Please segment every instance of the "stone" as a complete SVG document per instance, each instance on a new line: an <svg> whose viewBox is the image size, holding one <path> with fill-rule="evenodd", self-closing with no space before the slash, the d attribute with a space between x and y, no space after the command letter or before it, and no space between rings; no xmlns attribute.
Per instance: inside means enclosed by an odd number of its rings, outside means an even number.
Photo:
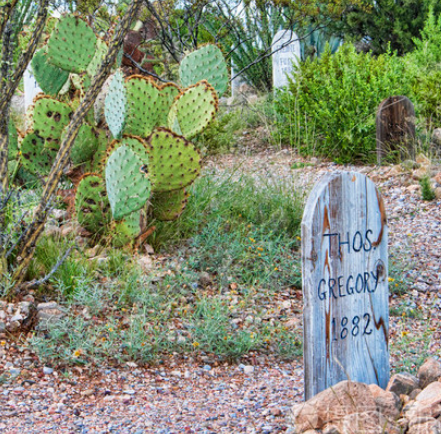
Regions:
<svg viewBox="0 0 441 434"><path fill-rule="evenodd" d="M314 186L305 207L302 222L302 280L304 307L303 312L305 384L305 399L309 399L317 393L347 378L368 384L374 383L385 388L389 379L389 353L388 349L389 311L388 268L388 226L384 202L374 183L364 175L356 172L337 171L326 175Z"/></svg>
<svg viewBox="0 0 441 434"><path fill-rule="evenodd" d="M210 274L204 271L199 273L199 283L202 287L206 287L212 284L212 279Z"/></svg>
<svg viewBox="0 0 441 434"><path fill-rule="evenodd" d="M345 416L338 425L339 431L343 434L386 434L401 434L401 431L399 427L392 423L383 415L380 412L374 411L372 412L364 412Z"/></svg>
<svg viewBox="0 0 441 434"><path fill-rule="evenodd" d="M37 319L38 323L35 329L39 331L44 331L48 330L49 326L56 323L65 316L65 314L60 306L55 302L49 302L45 303L39 303L37 306Z"/></svg>
<svg viewBox="0 0 441 434"><path fill-rule="evenodd" d="M410 422L409 427L407 434L441 434L441 423L434 418L418 418Z"/></svg>
<svg viewBox="0 0 441 434"><path fill-rule="evenodd" d="M254 371L254 367L250 365L245 365L247 366L244 366L243 370L244 374L252 374Z"/></svg>
<svg viewBox="0 0 441 434"><path fill-rule="evenodd" d="M410 172L420 167L420 164L410 159L403 161L401 164L402 169L406 171Z"/></svg>
<svg viewBox="0 0 441 434"><path fill-rule="evenodd" d="M142 255L137 258L137 263L140 267L143 272L148 272L152 270L154 264L152 258L149 256L151 255Z"/></svg>
<svg viewBox="0 0 441 434"><path fill-rule="evenodd" d="M423 166L427 167L431 165L431 160L425 155L421 153L419 154L418 154L415 160L416 162L422 166Z"/></svg>
<svg viewBox="0 0 441 434"><path fill-rule="evenodd" d="M419 180L427 176L428 176L429 172L428 167L424 166L422 166L418 169L413 171L413 175L412 173L413 178Z"/></svg>
<svg viewBox="0 0 441 434"><path fill-rule="evenodd" d="M434 190L435 195L436 199L441 199L441 187L436 187Z"/></svg>
<svg viewBox="0 0 441 434"><path fill-rule="evenodd" d="M408 395L415 389L419 388L420 386L418 378L406 372L396 374L392 376L387 386L386 390L394 393L399 396L402 394Z"/></svg>
<svg viewBox="0 0 441 434"><path fill-rule="evenodd" d="M415 400L419 402L429 400L431 400L435 398L441 397L441 382L435 380L435 381L431 383L426 387L416 396Z"/></svg>
<svg viewBox="0 0 441 434"><path fill-rule="evenodd" d="M45 227L44 232L46 236L51 237L60 237L61 235L61 230L58 226L54 225L47 224Z"/></svg>
<svg viewBox="0 0 441 434"><path fill-rule="evenodd" d="M439 395L428 399L418 401L416 400L411 402L407 405L403 409L405 417L411 421L417 417L431 417L438 418L441 414L441 395Z"/></svg>
<svg viewBox="0 0 441 434"><path fill-rule="evenodd" d="M45 366L43 368L43 372L45 375L49 375L53 374L54 370L55 369Z"/></svg>
<svg viewBox="0 0 441 434"><path fill-rule="evenodd" d="M60 209L53 209L50 214L52 218L53 218L59 222L66 220L69 216L69 215L68 211Z"/></svg>
<svg viewBox="0 0 441 434"><path fill-rule="evenodd" d="M388 419L394 421L398 419L400 415L401 407L401 402L399 398L394 392L386 391L375 384L370 384L369 388L375 401L377 411L379 412Z"/></svg>
<svg viewBox="0 0 441 434"><path fill-rule="evenodd" d="M273 55L272 53L273 73L273 88L277 89L288 85L288 76L294 71L294 65L300 61L301 57L301 50L299 38L296 34L290 30L280 30L274 37L272 41L272 47Z"/></svg>
<svg viewBox="0 0 441 434"><path fill-rule="evenodd" d="M339 430L335 425L331 424L328 424L323 427L322 432L324 434L341 434Z"/></svg>
<svg viewBox="0 0 441 434"><path fill-rule="evenodd" d="M355 413L376 412L376 403L367 384L345 380L319 393L304 403L295 405L292 409L291 415L295 426L298 432L303 432L309 429L322 429L325 424L334 424L348 415L354 415Z"/></svg>
<svg viewBox="0 0 441 434"><path fill-rule="evenodd" d="M441 128L437 128L433 130L432 137L432 142L437 145L440 146L441 146Z"/></svg>

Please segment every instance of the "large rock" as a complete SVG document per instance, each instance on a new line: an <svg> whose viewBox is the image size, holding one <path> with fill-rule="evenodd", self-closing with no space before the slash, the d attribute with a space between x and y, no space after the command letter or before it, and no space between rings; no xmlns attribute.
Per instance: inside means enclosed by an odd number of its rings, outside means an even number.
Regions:
<svg viewBox="0 0 441 434"><path fill-rule="evenodd" d="M52 324L56 323L62 319L65 315L61 307L55 302L49 302L45 303L39 303L37 306L37 319L38 323L36 329L40 331L46 331Z"/></svg>
<svg viewBox="0 0 441 434"><path fill-rule="evenodd" d="M347 381L343 381L321 392L303 404L298 404L293 407L292 412L292 418L297 432L302 433L310 429L321 429L327 424L332 424L336 425L345 418L345 416L369 412L376 413L376 404L368 386L362 383Z"/></svg>
<svg viewBox="0 0 441 434"><path fill-rule="evenodd" d="M418 371L417 375L420 381L421 388L423 389L431 383L441 378L441 363L437 360L433 358L428 358L420 368Z"/></svg>
<svg viewBox="0 0 441 434"><path fill-rule="evenodd" d="M419 417L429 417L436 418L441 415L441 387L441 383L434 382L423 390L416 398L417 399L405 406L404 411L406 418L411 421Z"/></svg>
<svg viewBox="0 0 441 434"><path fill-rule="evenodd" d="M398 419L400 415L401 407L401 402L399 398L395 393L388 391L383 390L382 388L375 384L371 384L369 387L375 402L377 411L379 412L389 420L394 421Z"/></svg>
<svg viewBox="0 0 441 434"><path fill-rule="evenodd" d="M386 390L394 393L399 396L403 394L408 395L415 389L419 388L420 386L418 378L408 373L404 372L402 373L396 374L392 376L386 389Z"/></svg>
<svg viewBox="0 0 441 434"><path fill-rule="evenodd" d="M425 418L417 418L409 424L409 429L406 434L441 434L441 423L434 418L423 417Z"/></svg>
<svg viewBox="0 0 441 434"><path fill-rule="evenodd" d="M340 434L385 434L383 433L392 434L401 434L401 430L396 425L392 423L383 415L379 412L375 411L373 412L368 412L358 413L346 416L337 424Z"/></svg>

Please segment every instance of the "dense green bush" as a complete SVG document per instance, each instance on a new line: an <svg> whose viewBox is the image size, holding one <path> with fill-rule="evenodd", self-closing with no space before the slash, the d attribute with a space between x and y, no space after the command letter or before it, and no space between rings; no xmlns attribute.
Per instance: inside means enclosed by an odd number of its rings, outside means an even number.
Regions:
<svg viewBox="0 0 441 434"><path fill-rule="evenodd" d="M430 130L441 124L441 14L437 20L431 10L420 38L414 40L416 49L402 58L391 52L376 57L369 53L357 53L353 45L345 44L333 55L327 50L323 56L300 64L296 69L288 88L280 93L276 107L282 119L278 123L279 133L282 141L288 142L302 154L322 156L340 163L359 162L369 163L376 161L375 118L378 106L384 98L394 95L407 95L414 104L417 118L422 128Z"/></svg>
<svg viewBox="0 0 441 434"><path fill-rule="evenodd" d="M328 48L321 57L300 64L294 78L290 82L287 90L281 93L277 103L277 111L285 116L279 124L282 139L288 141L302 153L310 155L315 154L331 158L335 161L342 163L355 162L375 162L375 114L380 101L393 94L408 94L410 89L402 79L404 72L404 65L395 55L387 54L376 57L363 53L357 53L352 44L344 44L333 56Z"/></svg>

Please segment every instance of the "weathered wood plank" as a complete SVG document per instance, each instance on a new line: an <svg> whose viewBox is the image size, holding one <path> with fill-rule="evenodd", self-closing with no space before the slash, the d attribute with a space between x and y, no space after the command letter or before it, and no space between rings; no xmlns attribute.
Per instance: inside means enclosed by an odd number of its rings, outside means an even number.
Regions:
<svg viewBox="0 0 441 434"><path fill-rule="evenodd" d="M386 388L389 377L388 326L388 272L387 247L388 227L383 201L373 182L363 175L355 172L337 172L326 176L315 186L307 201L302 222L302 254L304 313L304 345L305 399L309 398L344 379L376 384Z"/></svg>
<svg viewBox="0 0 441 434"><path fill-rule="evenodd" d="M399 155L400 159L415 158L415 142L416 138L415 117L415 111L412 103L406 96L392 96L382 101L378 108L376 119L376 129L377 159L378 163L385 159L389 161L396 159Z"/></svg>

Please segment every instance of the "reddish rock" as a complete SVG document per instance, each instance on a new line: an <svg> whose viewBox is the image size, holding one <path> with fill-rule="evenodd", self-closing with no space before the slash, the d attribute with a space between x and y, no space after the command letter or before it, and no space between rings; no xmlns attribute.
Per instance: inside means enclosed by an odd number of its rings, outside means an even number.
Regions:
<svg viewBox="0 0 441 434"><path fill-rule="evenodd" d="M402 373L396 374L392 376L386 389L386 390L394 393L399 396L403 394L408 395L415 389L419 388L419 382L418 378L408 373L404 372Z"/></svg>
<svg viewBox="0 0 441 434"><path fill-rule="evenodd" d="M417 375L420 381L421 387L423 389L431 383L441 378L441 363L437 360L433 358L428 358L420 368L418 371Z"/></svg>
<svg viewBox="0 0 441 434"><path fill-rule="evenodd" d="M369 387L376 404L377 411L390 420L394 421L399 418L401 409L401 402L399 397L395 393L388 391L383 390L382 388L375 384L371 384Z"/></svg>
<svg viewBox="0 0 441 434"><path fill-rule="evenodd" d="M332 424L343 419L345 416L357 413L372 412L376 412L376 405L369 388L366 384L348 381L342 381L336 385L321 392L303 404L298 404L293 407L292 412L292 418L298 432L303 432L309 429L320 429L327 424Z"/></svg>
<svg viewBox="0 0 441 434"><path fill-rule="evenodd" d="M417 418L409 423L409 428L406 434L441 434L441 423L434 418L423 417L425 418Z"/></svg>

